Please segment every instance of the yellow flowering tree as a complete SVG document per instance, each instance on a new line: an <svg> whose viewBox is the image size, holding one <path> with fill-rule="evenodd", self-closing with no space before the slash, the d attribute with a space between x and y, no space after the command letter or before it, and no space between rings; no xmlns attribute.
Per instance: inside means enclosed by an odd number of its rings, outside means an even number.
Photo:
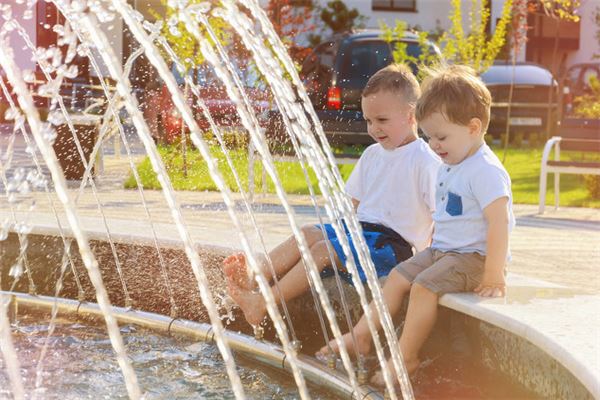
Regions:
<svg viewBox="0 0 600 400"><path fill-rule="evenodd" d="M490 9L488 0L471 0L467 23L469 29L466 33L464 27L464 19L461 7L461 0L451 0L451 12L449 18L452 26L442 34L436 42L442 53L444 59L448 62L470 66L479 73L484 72L494 61L506 40L507 27L511 20L511 14L512 0L505 0L501 15L497 22L494 32L490 37L487 33L487 27L490 21ZM394 61L399 63L410 62L418 65L427 64L435 61L435 56L429 53L426 43L430 39L428 32L417 32L418 40L423 50L418 58L412 57L406 53L406 43L399 42L408 27L405 22L399 21L393 29L382 22L383 39L391 43L395 42L395 48L393 53Z"/></svg>

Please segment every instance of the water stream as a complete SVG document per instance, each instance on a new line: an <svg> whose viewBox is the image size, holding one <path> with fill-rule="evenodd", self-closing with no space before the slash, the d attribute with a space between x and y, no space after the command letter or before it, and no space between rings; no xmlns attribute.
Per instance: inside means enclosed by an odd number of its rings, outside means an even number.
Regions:
<svg viewBox="0 0 600 400"><path fill-rule="evenodd" d="M234 396L241 399L246 397L231 351L223 337L224 327L209 285L204 266L195 249L181 211L181 207L133 91L128 76L134 57L122 66L101 26L121 19L140 46L133 55L144 54L166 86L189 131L192 142L207 163L211 177L219 189L243 250L266 303L268 312L290 364L297 388L302 398L310 398L305 379L297 364L296 334L280 313L268 280L264 276L249 236L253 230L266 254L266 246L239 177L235 175L245 209L252 222L250 232L243 226L231 193L196 121L196 117L170 71L168 63L182 64L160 34L160 26L149 23L123 0L97 1L51 0L67 21L54 29L66 50L64 55L55 47L36 50L23 29L13 17L10 5L1 6L4 24L0 32L0 66L19 102L9 110L21 124L24 138L30 132L51 176L54 192L62 206L78 248L95 290L97 301L103 311L111 344L115 350L129 398L141 398L143 393L119 329L111 314L111 307L97 262L75 206L88 182L103 219L128 307L134 305L128 293L122 270L91 172L92 163L86 161L80 143L75 139L78 152L86 171L75 197L71 196L52 146L56 136L56 126L65 123L76 139L75 124L65 105L59 90L64 78L76 76L77 70L71 63L76 52L87 57L94 72L99 75L103 66L115 83L116 91L111 90L100 80L108 106L93 153L98 152L108 132L114 130L123 142L147 217L150 221L164 281L169 281L150 213L130 151L120 116L125 111L142 143L159 180L174 223L197 281L199 294L207 311ZM222 8L214 8L208 3L194 4L181 0L168 2L176 11L169 24L172 28L180 22L197 41L197 46L223 83L231 100L236 103L241 122L260 157L263 167L274 184L277 196L286 213L291 230L297 241L308 276L312 292L326 316L333 335L340 345L342 362L355 391L360 389L352 361L341 340L342 334L333 308L278 174L263 131L240 81L226 48L220 45L208 21L209 16L226 20L253 56L253 61L265 79L290 135L308 183L308 167L316 172L328 219L339 235L344 231L342 220L348 224L362 264L366 269L368 281L396 369L403 372L397 376L404 399L414 397L399 354L394 328L382 299L378 281L349 200L343 191L343 182L325 137L292 64L256 1L240 2L222 0ZM51 99L52 106L47 122L43 122L33 101L33 91L27 83L31 78L17 67L9 34L16 29L34 55L47 82L37 89ZM369 311L366 290L360 282L347 239L341 242L349 261L348 269L355 278L358 293L374 336L376 353L380 363L386 362L383 347ZM6 311L3 305L0 317L1 350L5 360L15 360L15 347L7 334ZM36 370L36 393L43 393L44 355L54 328L55 314L53 314ZM9 361L7 365L13 396L22 399L24 395L17 362ZM188 82L222 147L223 153L228 154L219 131L193 82ZM64 253L55 294L59 295L63 277L71 261L68 240L63 235ZM391 398L396 398L394 377L385 373L386 387ZM311 187L311 202L318 211L320 202ZM25 234L21 239L23 255L28 246ZM155 41L168 51L165 59ZM9 187L2 168L4 187ZM28 1L29 7L34 7L36 1ZM167 287L173 305L173 292ZM171 314L176 316L176 309L172 305ZM13 226L21 223L14 217ZM60 112L63 118L56 118L56 112ZM287 319L291 319L284 304Z"/></svg>

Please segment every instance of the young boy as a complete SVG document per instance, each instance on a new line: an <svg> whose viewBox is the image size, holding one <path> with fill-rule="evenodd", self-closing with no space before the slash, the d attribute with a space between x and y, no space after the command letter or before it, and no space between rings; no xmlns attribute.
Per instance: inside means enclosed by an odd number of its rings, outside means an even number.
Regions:
<svg viewBox="0 0 600 400"><path fill-rule="evenodd" d="M440 168L437 175L433 241L430 247L397 266L389 275L383 287L383 297L392 316L400 310L404 295L410 292L409 303L404 326L399 342L400 350L409 373L415 372L419 364L418 353L434 324L437 314L438 298L445 293L474 291L481 296L503 296L505 292L504 269L508 254L509 233L514 223L510 177L498 159L485 143L483 137L489 123L491 99L488 89L469 67L453 66L433 72L422 84L423 93L417 104L416 116L422 130L429 139L429 145L441 158L444 164ZM353 329L357 340L357 349L349 349L362 354L369 353L372 344L369 330L364 315ZM383 376L380 371L371 379L374 384L383 386ZM345 346L353 346L348 333L345 338ZM386 367L394 372L393 364L389 360ZM323 347L319 352L326 353L329 348ZM336 352L336 344L333 340L331 344Z"/></svg>
<svg viewBox="0 0 600 400"><path fill-rule="evenodd" d="M433 226L431 215L434 206L435 178L440 161L423 140L417 138L415 106L420 93L419 85L409 68L399 65L390 65L376 73L368 82L362 94L362 108L369 135L377 142L366 149L360 158L346 185L346 191L350 195L362 227L365 240L379 277L387 275L397 263L413 256L412 246L420 251L429 245ZM247 321L253 325L260 324L266 313L265 302L261 294L253 291L257 283L249 277L244 254L235 254L224 260L223 267L227 279L229 294L241 308ZM300 295L309 289L309 282L296 240L292 236L268 253L276 275L282 276L278 283L280 295L276 297L279 302L287 301ZM323 234L320 226L303 226L302 231L318 268L322 271L332 267L329 248L334 250L332 255L336 268L340 269L343 277L346 257L331 225L325 224ZM348 232L347 234L362 281L367 281L364 272L358 263L357 257ZM272 271L264 258L261 268L268 280L272 278Z"/></svg>

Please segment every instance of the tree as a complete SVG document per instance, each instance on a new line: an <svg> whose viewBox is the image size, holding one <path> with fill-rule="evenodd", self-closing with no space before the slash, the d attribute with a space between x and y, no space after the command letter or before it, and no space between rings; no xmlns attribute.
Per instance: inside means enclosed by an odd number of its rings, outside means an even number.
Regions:
<svg viewBox="0 0 600 400"><path fill-rule="evenodd" d="M507 27L510 21L511 15L512 0L506 0L503 6L501 17L498 19L494 33L489 37L486 31L490 21L490 10L488 0L471 0L471 8L468 15L469 32L465 34L463 26L463 17L461 7L461 0L451 0L451 12L449 18L452 26L442 34L436 43L441 50L444 58L448 62L470 66L479 73L483 72L489 68L495 59L505 42ZM394 29L390 28L384 24L382 28L384 32L383 37L385 41L397 43L394 53L394 62L414 61L406 52L406 45L400 42L406 29L406 23L399 21ZM427 43L430 35L426 32L419 32L418 35L421 45L423 56L416 60L418 65L433 59L429 54Z"/></svg>
<svg viewBox="0 0 600 400"><path fill-rule="evenodd" d="M539 0L539 2L534 4L546 15L556 21L556 25L553 50L552 57L552 61L549 69L554 76L561 75L562 71L557 70L561 67L556 65L560 28L562 21L566 21L579 22L579 17L576 10L581 6L579 0ZM546 135L547 139L553 130L551 117L552 113L552 106L554 90L551 84L548 91ZM559 105L558 114L562 110Z"/></svg>
<svg viewBox="0 0 600 400"><path fill-rule="evenodd" d="M185 23L180 20L178 7L174 7L174 3L168 0L161 0L161 4L165 10L164 16L153 9L151 13L158 21L162 21L161 35L164 37L184 68L178 71L184 77L188 75L191 70L204 63L205 59L201 51L199 51L199 45L194 35L187 30ZM231 41L232 36L231 31L227 29L228 24L222 19L207 12L209 24L221 44L226 45ZM187 139L185 133L185 124L181 123L181 140L183 163L183 174L187 177ZM199 5L207 2L204 0L189 0L187 7L195 5ZM199 28L201 32L208 40L212 41L209 37L206 26L200 25ZM173 61L165 50L162 49L163 57L169 65ZM189 94L188 80L185 80L184 95L187 98Z"/></svg>
<svg viewBox="0 0 600 400"><path fill-rule="evenodd" d="M314 7L311 1L303 0L269 0L266 10L268 16L276 32L286 47L293 61L299 64L307 57L311 50L310 48L298 45L295 40L299 35L313 31L315 28L313 21L313 17Z"/></svg>
<svg viewBox="0 0 600 400"><path fill-rule="evenodd" d="M363 27L366 17L362 16L356 8L349 9L343 1L339 0L334 0L327 3L326 7L320 9L320 19L324 26L322 26L320 34L309 34L309 42L314 46L321 42L323 33L327 30L331 31L333 33L339 33L349 31L355 28Z"/></svg>
<svg viewBox="0 0 600 400"><path fill-rule="evenodd" d="M510 29L508 37L509 41L510 56L513 68L513 77L512 77L509 91L505 133L503 147L503 157L502 162L505 162L507 154L508 146L510 139L510 122L511 108L514 90L514 74L517 55L524 46L527 40L527 31L529 28L527 23L528 5L528 0L513 0L512 24L510 25Z"/></svg>
<svg viewBox="0 0 600 400"><path fill-rule="evenodd" d="M322 9L320 16L325 25L330 28L333 33L339 33L352 30L353 28L362 24L363 16L362 17L356 8L350 9L340 0L336 0L327 2L327 7Z"/></svg>

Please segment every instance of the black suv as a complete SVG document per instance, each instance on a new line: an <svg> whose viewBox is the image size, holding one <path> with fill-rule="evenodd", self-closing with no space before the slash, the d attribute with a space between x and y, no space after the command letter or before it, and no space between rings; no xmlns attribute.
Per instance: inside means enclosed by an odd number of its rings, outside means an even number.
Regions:
<svg viewBox="0 0 600 400"><path fill-rule="evenodd" d="M361 112L361 93L368 80L373 74L393 61L392 53L396 43L387 43L381 37L383 32L379 30L366 30L335 35L316 46L303 63L300 75L330 144L369 144L374 142L367 133L367 128ZM422 52L415 33L407 32L402 40L407 46L407 53L417 59ZM282 139L283 135L280 118L272 118L267 132ZM433 43L428 43L431 53L441 58L439 49ZM412 66L414 73L417 66Z"/></svg>

